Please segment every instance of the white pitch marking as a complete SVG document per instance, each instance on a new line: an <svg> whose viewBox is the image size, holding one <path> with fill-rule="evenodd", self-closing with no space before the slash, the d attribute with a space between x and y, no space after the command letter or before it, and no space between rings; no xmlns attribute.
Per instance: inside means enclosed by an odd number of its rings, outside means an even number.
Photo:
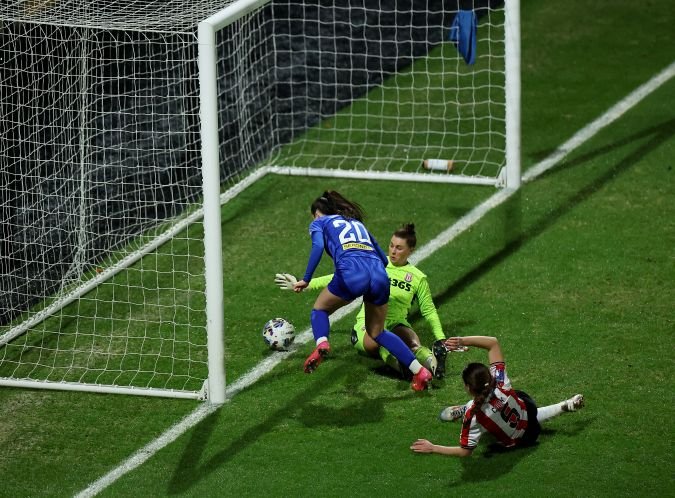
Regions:
<svg viewBox="0 0 675 498"><path fill-rule="evenodd" d="M551 168L567 155L621 116L675 75L675 61L646 83L642 85L595 120L583 128L548 157L529 169L522 178L526 182L532 181ZM220 407L204 403L156 439L142 448L110 472L103 476L76 495L76 498L92 497L105 489L125 474L137 468L151 457ZM508 190L501 190L476 207L439 235L416 251L413 262L418 264L477 222L488 212L508 199L516 191ZM312 338L311 329L307 329L296 337L297 345L291 351L277 353L268 357L242 377L226 388L225 403L229 402L237 393L255 383L284 359L298 350L297 346L304 344ZM334 313L331 317L331 323L338 321L360 306L360 299Z"/></svg>
<svg viewBox="0 0 675 498"><path fill-rule="evenodd" d="M205 402L154 440L139 450L121 464L77 494L74 498L87 498L95 496L125 474L140 466L157 452L174 441L209 415L218 409L223 405L213 405ZM299 346L309 341L312 337L312 329L308 328L298 335L292 349L286 352L277 352L267 357L253 368L226 388L225 397L225 403L229 402L239 392L255 383L263 376L268 373L282 361L295 352ZM357 300L333 313L330 318L332 323L341 319L359 307L362 299Z"/></svg>
<svg viewBox="0 0 675 498"><path fill-rule="evenodd" d="M642 85L595 120L580 130L566 142L560 146L548 157L528 170L523 176L523 181L527 182L533 180L551 168L572 151L588 140L602 129L610 124L620 117L667 81L675 76L675 61L658 74Z"/></svg>

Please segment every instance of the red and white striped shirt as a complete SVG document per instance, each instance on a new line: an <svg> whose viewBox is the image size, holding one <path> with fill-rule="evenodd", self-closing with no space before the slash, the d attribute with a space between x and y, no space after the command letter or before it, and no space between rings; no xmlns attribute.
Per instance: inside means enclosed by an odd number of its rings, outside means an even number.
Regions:
<svg viewBox="0 0 675 498"><path fill-rule="evenodd" d="M467 402L460 438L461 447L473 450L477 445L482 433L489 432L503 445L509 447L516 445L524 433L528 423L528 419L526 405L516 394L511 385L510 380L507 375L504 361L490 364L490 373L496 381L496 386L480 409L475 408L473 400Z"/></svg>

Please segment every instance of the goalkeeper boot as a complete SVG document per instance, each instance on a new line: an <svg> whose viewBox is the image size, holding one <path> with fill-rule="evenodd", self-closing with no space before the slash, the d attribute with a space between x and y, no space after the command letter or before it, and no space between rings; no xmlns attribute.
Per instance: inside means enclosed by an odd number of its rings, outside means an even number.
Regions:
<svg viewBox="0 0 675 498"><path fill-rule="evenodd" d="M428 388L429 384L433 377L430 371L424 367L422 367L417 374L413 375L411 386L414 391L422 391Z"/></svg>
<svg viewBox="0 0 675 498"><path fill-rule="evenodd" d="M453 421L459 419L463 417L466 410L466 405L460 406L450 406L443 409L439 415L439 419L442 421Z"/></svg>
<svg viewBox="0 0 675 498"><path fill-rule="evenodd" d="M433 343L432 347L432 351L433 355L436 360L436 367L434 371L434 377L437 379L442 379L445 377L446 369L446 361L448 352L447 348L442 340L438 340Z"/></svg>
<svg viewBox="0 0 675 498"><path fill-rule="evenodd" d="M304 373L311 373L318 368L319 364L327 357L330 351L330 345L327 341L323 341L318 345L312 353L306 360L304 364Z"/></svg>

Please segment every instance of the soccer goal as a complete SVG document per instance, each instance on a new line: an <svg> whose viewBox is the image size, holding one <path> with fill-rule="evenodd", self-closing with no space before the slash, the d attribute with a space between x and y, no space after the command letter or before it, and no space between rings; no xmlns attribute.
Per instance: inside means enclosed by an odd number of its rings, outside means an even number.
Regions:
<svg viewBox="0 0 675 498"><path fill-rule="evenodd" d="M0 385L206 399L222 404L225 391L221 205L267 174L478 184L518 189L520 179L518 2L472 1L470 6L449 2L394 2L391 6L343 0L328 3L251 0L146 0L96 1L10 0L0 5L0 102L2 125L0 162ZM476 19L474 62L469 64L448 35L461 7L472 11Z"/></svg>

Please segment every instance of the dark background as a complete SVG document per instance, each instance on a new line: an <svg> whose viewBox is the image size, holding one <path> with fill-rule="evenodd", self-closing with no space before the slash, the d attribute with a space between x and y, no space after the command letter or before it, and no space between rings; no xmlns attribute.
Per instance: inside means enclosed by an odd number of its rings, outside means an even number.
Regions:
<svg viewBox="0 0 675 498"><path fill-rule="evenodd" d="M142 232L179 213L201 196L197 47L193 35L78 28L0 21L0 54L2 58L0 170L0 324L6 324L32 304L48 296ZM249 26L238 23L219 33L219 81L221 180L226 181L264 159L275 149L380 84L386 77L410 64L446 38L459 2L415 1L380 2L377 9L365 9L370 2L341 0L324 7L318 1L295 4L275 2L273 14L264 9L252 23L258 30L247 33ZM501 2L484 0L464 3L461 8L475 8L480 15L489 3L494 7ZM253 42L244 51L238 43L245 32Z"/></svg>

